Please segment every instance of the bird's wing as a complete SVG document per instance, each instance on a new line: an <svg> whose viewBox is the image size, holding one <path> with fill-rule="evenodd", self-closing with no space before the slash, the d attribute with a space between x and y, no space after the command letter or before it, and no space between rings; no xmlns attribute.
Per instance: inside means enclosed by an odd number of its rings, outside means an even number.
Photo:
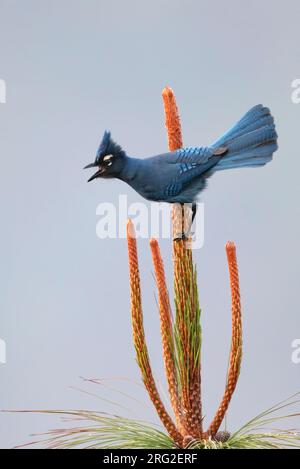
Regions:
<svg viewBox="0 0 300 469"><path fill-rule="evenodd" d="M202 175L206 174L217 164L220 159L227 151L226 147L221 147L216 149L212 149L208 147L203 147L199 148L185 148L178 150L170 155L171 163L176 165L176 171L171 183L166 186L164 192L165 197L170 198L178 196L182 191L186 191ZM202 189L197 187L195 186L196 193L197 192ZM203 180L201 185L204 186Z"/></svg>
<svg viewBox="0 0 300 469"><path fill-rule="evenodd" d="M169 161L173 163L194 163L200 165L207 163L209 159L213 156L222 156L227 152L227 148L224 146L220 146L215 148L209 147L187 147L179 149L166 155Z"/></svg>

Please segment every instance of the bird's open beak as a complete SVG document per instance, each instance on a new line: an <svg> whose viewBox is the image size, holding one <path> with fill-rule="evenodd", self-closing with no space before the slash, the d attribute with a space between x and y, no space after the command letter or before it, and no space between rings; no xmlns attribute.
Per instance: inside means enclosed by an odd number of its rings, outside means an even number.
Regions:
<svg viewBox="0 0 300 469"><path fill-rule="evenodd" d="M94 161L93 163L91 163L87 165L82 169L85 169L92 168L97 166Z"/></svg>
<svg viewBox="0 0 300 469"><path fill-rule="evenodd" d="M100 167L99 168L90 178L89 178L87 182L89 182L101 176L101 174L105 171L104 168ZM83 169L87 169L92 168L98 166L95 163L91 163L84 167Z"/></svg>

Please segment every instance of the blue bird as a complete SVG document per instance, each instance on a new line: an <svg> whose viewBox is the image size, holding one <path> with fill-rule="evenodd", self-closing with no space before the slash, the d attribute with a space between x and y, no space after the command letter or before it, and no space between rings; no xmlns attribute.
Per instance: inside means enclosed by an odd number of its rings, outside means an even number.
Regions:
<svg viewBox="0 0 300 469"><path fill-rule="evenodd" d="M268 108L258 105L248 111L240 121L215 142L209 146L197 147L188 147L143 159L129 157L123 149L112 140L110 132L105 132L94 162L88 165L83 169L97 167L97 171L89 178L88 182L98 178L117 178L127 183L142 196L148 200L183 204L187 203L192 204L194 218L196 211L196 201L199 194L206 186L208 178L217 171L236 168L262 166L272 160L272 156L278 147L274 120Z"/></svg>

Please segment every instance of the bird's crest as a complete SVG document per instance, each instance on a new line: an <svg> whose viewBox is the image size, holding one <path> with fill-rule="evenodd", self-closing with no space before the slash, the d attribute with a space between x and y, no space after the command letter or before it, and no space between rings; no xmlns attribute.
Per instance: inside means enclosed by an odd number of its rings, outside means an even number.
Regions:
<svg viewBox="0 0 300 469"><path fill-rule="evenodd" d="M103 159L105 156L110 154L116 156L125 156L125 152L122 148L122 147L112 140L110 131L105 131L101 142L96 155L96 163L100 163Z"/></svg>

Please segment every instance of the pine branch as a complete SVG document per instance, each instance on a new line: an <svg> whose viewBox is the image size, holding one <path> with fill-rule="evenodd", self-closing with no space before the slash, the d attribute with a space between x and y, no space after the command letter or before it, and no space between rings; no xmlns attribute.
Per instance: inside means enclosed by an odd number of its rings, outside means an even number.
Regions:
<svg viewBox="0 0 300 469"><path fill-rule="evenodd" d="M163 349L163 356L165 367L165 371L168 384L168 389L172 406L178 427L180 432L184 431L182 424L182 415L180 398L178 392L178 385L176 365L176 352L175 348L173 330L172 315L168 292L166 283L164 267L158 243L156 239L151 239L150 244L155 272L156 281L158 293L158 297L160 317L161 336Z"/></svg>
<svg viewBox="0 0 300 469"><path fill-rule="evenodd" d="M200 314L200 309L198 301L198 296L196 272L193 266L191 251L186 249L182 243L179 249L178 248L174 257L174 284L176 313L175 328L175 333L181 388L182 411L185 418L186 435L190 435L194 438L200 438L202 431L201 385L200 363L201 337Z"/></svg>
<svg viewBox="0 0 300 469"><path fill-rule="evenodd" d="M144 385L148 392L149 396L155 407L158 415L173 441L180 447L182 444L182 437L166 410L158 392L151 368L144 330L141 298L140 279L138 263L137 248L133 223L129 220L127 224L127 235L130 277L130 288L131 310L133 337L137 362L140 368Z"/></svg>
<svg viewBox="0 0 300 469"><path fill-rule="evenodd" d="M217 432L223 420L228 407L237 384L241 366L242 354L242 322L240 296L238 268L236 254L236 248L234 242L228 242L226 245L226 250L230 277L230 281L232 305L232 337L230 358L226 386L222 400L213 420L209 428L206 436L214 436Z"/></svg>
<svg viewBox="0 0 300 469"><path fill-rule="evenodd" d="M186 436L191 436L195 438L201 436L202 430L201 380L200 371L200 356L201 342L200 313L198 298L196 276L194 271L191 250L186 248L186 243L182 240L175 240L173 244L174 280L176 313L176 344L178 360L178 364L180 371L180 379L182 410ZM180 118L174 94L171 88L167 87L162 92L164 104L168 142L170 151L174 151L183 146ZM189 215L185 209L183 214L180 204L173 204L173 238L184 231L185 223Z"/></svg>

